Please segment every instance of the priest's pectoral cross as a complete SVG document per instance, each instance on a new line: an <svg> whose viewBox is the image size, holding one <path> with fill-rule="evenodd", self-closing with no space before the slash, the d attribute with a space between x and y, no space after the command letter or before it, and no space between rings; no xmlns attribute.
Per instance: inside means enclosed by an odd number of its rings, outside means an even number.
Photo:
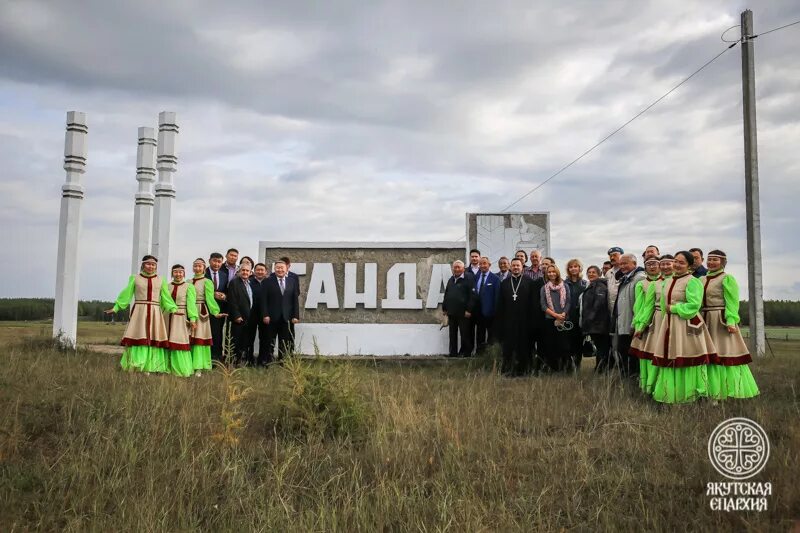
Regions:
<svg viewBox="0 0 800 533"><path fill-rule="evenodd" d="M516 301L517 297L517 294L513 294L512 297L513 301Z"/></svg>

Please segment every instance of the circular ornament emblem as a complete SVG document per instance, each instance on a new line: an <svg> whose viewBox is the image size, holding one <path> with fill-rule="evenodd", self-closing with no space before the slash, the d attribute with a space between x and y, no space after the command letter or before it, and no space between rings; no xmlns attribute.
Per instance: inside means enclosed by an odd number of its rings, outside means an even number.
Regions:
<svg viewBox="0 0 800 533"><path fill-rule="evenodd" d="M718 472L724 476L734 480L744 480L754 476L764 468L769 457L770 450L769 441L766 433L760 425L747 418L738 417L726 420L719 424L711 434L708 444L708 453L711 463Z"/></svg>

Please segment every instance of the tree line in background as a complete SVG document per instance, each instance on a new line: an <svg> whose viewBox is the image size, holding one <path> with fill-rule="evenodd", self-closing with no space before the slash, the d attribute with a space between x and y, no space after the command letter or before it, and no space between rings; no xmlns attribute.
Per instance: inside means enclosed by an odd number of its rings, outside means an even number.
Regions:
<svg viewBox="0 0 800 533"><path fill-rule="evenodd" d="M9 321L44 320L53 318L54 300L45 298L0 298L0 320ZM78 314L80 320L101 321L112 321L112 315L104 315L103 311L114 306L113 302L94 300L90 301L80 301L78 305ZM113 321L127 321L129 314L127 310L113 314Z"/></svg>
<svg viewBox="0 0 800 533"><path fill-rule="evenodd" d="M0 298L0 320L7 321L41 320L52 319L53 315L54 300L43 298ZM774 300L765 302L765 324L769 326L791 326L800 327L800 301ZM103 310L113 307L113 302L94 300L90 301L80 301L78 305L78 312L80 319L95 321L112 321L111 316L104 315ZM749 325L749 315L747 301L742 301L740 307L742 325ZM128 311L120 311L113 316L113 321L126 321L129 315Z"/></svg>

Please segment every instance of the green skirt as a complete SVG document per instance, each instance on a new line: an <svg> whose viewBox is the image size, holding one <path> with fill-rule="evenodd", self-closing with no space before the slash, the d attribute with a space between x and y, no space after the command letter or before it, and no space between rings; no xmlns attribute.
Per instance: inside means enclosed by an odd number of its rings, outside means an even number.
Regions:
<svg viewBox="0 0 800 533"><path fill-rule="evenodd" d="M741 399L754 397L759 394L759 390L750 370L749 365L745 364L733 366L729 366L708 364L709 396L714 399L721 400L729 398L737 398Z"/></svg>
<svg viewBox="0 0 800 533"><path fill-rule="evenodd" d="M708 395L708 382L707 365L694 366L678 368L668 367L658 367L658 374L655 381L652 393L653 398L657 401L665 403L689 403Z"/></svg>
<svg viewBox="0 0 800 533"><path fill-rule="evenodd" d="M192 353L188 350L169 350L168 354L169 360L169 372L175 375L183 377L187 377L191 376L193 372Z"/></svg>
<svg viewBox="0 0 800 533"><path fill-rule="evenodd" d="M142 346L129 346L124 349L120 364L124 370L151 372L167 372L167 357L166 350L160 347Z"/></svg>
<svg viewBox="0 0 800 533"><path fill-rule="evenodd" d="M212 368L211 347L204 345L191 345L192 364L194 371L205 370L211 370Z"/></svg>
<svg viewBox="0 0 800 533"><path fill-rule="evenodd" d="M641 390L648 394L652 394L659 372L660 368L653 365L651 360L645 359L640 359L640 386Z"/></svg>

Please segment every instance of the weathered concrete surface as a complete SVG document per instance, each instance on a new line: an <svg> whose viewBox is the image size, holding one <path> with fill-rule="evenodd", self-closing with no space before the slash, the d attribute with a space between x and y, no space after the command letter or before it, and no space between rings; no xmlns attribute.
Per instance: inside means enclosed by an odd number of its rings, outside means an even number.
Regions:
<svg viewBox="0 0 800 533"><path fill-rule="evenodd" d="M517 249L522 249L529 253L534 249L540 249L544 255L550 255L550 235L549 212L536 212L534 213L467 213L466 218L468 243L467 250L476 248L480 250L483 255L489 257L495 271L498 259L503 255L511 259Z"/></svg>
<svg viewBox="0 0 800 533"><path fill-rule="evenodd" d="M353 324L438 324L441 320L440 305L428 309L428 296L432 273L442 265L448 265L457 259L464 259L464 243L281 243L262 241L259 247L259 258L269 264L284 256L290 257L292 265L291 270L300 275L300 290L301 322L308 323ZM414 309L402 309L390 308L387 304L387 273L396 264L414 264L416 273L416 283L408 296L420 300L418 307ZM363 293L365 289L365 264L376 264L376 297L375 308L369 308L365 303L357 303L354 308L345 308L345 267L347 263L355 264L355 292ZM306 308L309 286L314 278L315 267L321 271L332 268L335 287L335 299L326 293L315 308ZM406 282L404 276L399 276L399 295L404 295ZM449 273L449 267L443 275L445 284ZM329 305L332 299L336 300L337 306ZM334 290L326 285L323 291ZM438 289L444 291L443 285Z"/></svg>

